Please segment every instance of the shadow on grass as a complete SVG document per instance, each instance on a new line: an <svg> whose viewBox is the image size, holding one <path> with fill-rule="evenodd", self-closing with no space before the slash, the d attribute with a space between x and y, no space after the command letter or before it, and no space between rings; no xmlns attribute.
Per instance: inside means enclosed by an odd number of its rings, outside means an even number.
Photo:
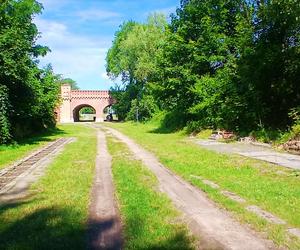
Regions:
<svg viewBox="0 0 300 250"><path fill-rule="evenodd" d="M166 113L159 119L159 125L156 129L149 131L150 133L165 134L173 133L183 129L186 125L187 117L186 115L179 111L174 111Z"/></svg>
<svg viewBox="0 0 300 250"><path fill-rule="evenodd" d="M190 250L195 249L190 245L192 244L188 244L188 239L184 233L177 233L175 236L167 240L161 242L157 244L153 244L149 246L142 248L144 250Z"/></svg>
<svg viewBox="0 0 300 250"><path fill-rule="evenodd" d="M0 227L0 250L17 249L29 249L33 250L48 249L60 249L64 250L71 249L95 249L118 250L122 248L122 238L119 237L120 232L113 230L116 223L114 219L98 221L89 221L89 227L84 223L79 223L76 219L76 211L69 209L64 209L56 207L40 208L15 221L10 222L4 227ZM156 238L155 242L148 239L148 230L143 220L136 217L127 224L134 232L129 238L131 244L128 249L153 250L186 250L193 249L191 241L188 237L185 230L175 230L178 232L165 240L160 240ZM25 208L30 202L27 201L23 202L17 202L0 207L0 216L7 210L12 209ZM106 243L106 248L99 246L99 239L102 239L105 234L110 237ZM90 235L90 230L94 231ZM114 232L117 234L110 234Z"/></svg>
<svg viewBox="0 0 300 250"><path fill-rule="evenodd" d="M30 136L20 139L16 140L13 144L5 145L0 145L0 151L1 149L1 148L5 148L9 147L12 148L21 146L26 145L31 145L38 144L41 142L49 142L53 140L49 137L57 136L62 135L60 136L66 135L66 132L63 130L56 128L54 129L50 129L46 131L44 131L40 133L33 134Z"/></svg>
<svg viewBox="0 0 300 250"><path fill-rule="evenodd" d="M55 207L45 208L33 211L33 212L9 224L2 229L0 228L0 249L65 249L85 249L85 226L76 221L76 212L72 211L69 209L63 209ZM5 207L0 207L0 211L13 208L24 205L24 203L18 204L11 204Z"/></svg>
<svg viewBox="0 0 300 250"><path fill-rule="evenodd" d="M161 236L155 235L157 233L153 232L153 228L148 228L143 217L136 216L132 219L128 220L126 227L129 228L130 234L131 235L127 235L131 242L127 245L125 240L125 245L129 249L152 250L190 250L194 249L193 241L188 235L188 231L183 227L178 226L178 228L170 228L170 231L177 231L173 233L167 238L165 236L165 232L161 232Z"/></svg>

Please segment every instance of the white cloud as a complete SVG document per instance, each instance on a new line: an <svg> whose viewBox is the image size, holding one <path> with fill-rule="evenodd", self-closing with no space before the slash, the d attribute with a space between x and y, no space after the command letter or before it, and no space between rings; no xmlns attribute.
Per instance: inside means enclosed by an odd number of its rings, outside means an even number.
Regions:
<svg viewBox="0 0 300 250"><path fill-rule="evenodd" d="M92 9L88 10L78 11L76 15L83 20L100 20L100 21L104 20L108 20L120 17L122 16L119 13L110 11L95 9Z"/></svg>
<svg viewBox="0 0 300 250"><path fill-rule="evenodd" d="M38 2L42 4L45 9L55 9L61 7L70 2L70 0L38 0Z"/></svg>
<svg viewBox="0 0 300 250"><path fill-rule="evenodd" d="M49 46L52 51L45 57L40 59L40 64L45 65L51 63L54 69L55 73L62 74L66 77L69 77L77 81L82 89L104 88L105 89L109 88L112 84L112 82L102 76L105 71L105 60L107 49L110 43L110 39L103 37L92 38L78 35L70 32L65 24L38 18L34 20L43 36L37 41L41 44Z"/></svg>
<svg viewBox="0 0 300 250"><path fill-rule="evenodd" d="M106 72L103 72L101 75L102 78L106 80L109 80L109 78Z"/></svg>

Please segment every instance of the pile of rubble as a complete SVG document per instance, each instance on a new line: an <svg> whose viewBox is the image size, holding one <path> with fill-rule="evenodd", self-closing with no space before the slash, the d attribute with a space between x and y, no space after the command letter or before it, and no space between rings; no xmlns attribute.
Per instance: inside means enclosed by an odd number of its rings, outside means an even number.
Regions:
<svg viewBox="0 0 300 250"><path fill-rule="evenodd" d="M289 141L283 144L281 148L289 152L297 154L300 154L300 142L299 138L298 140L296 139L292 139L294 140L289 140Z"/></svg>
<svg viewBox="0 0 300 250"><path fill-rule="evenodd" d="M227 131L223 130L218 130L220 131L214 131L210 137L208 138L211 139L215 140L222 139L226 139L224 140L230 139L234 139L235 137L234 133L232 132Z"/></svg>

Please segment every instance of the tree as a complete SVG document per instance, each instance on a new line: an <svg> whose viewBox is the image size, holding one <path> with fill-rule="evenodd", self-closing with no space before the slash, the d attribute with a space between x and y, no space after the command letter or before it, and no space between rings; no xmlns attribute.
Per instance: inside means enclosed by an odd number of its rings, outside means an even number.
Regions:
<svg viewBox="0 0 300 250"><path fill-rule="evenodd" d="M108 55L108 72L115 76L121 76L126 86L118 89L119 106L122 110L122 117L133 119L134 110L140 110L143 97L154 97L156 105L168 112L166 118L171 120L172 126L177 128L191 122L201 127L220 128L248 133L259 128L284 129L294 121L288 116L291 111L299 109L300 103L300 31L300 2L296 0L200 0L182 0L180 6L172 16L170 26L166 25L159 16L155 16L145 24L131 22L122 27L117 34L112 50Z"/></svg>
<svg viewBox="0 0 300 250"><path fill-rule="evenodd" d="M57 86L54 81L53 72L49 69L39 69L37 65L37 58L46 54L49 50L47 47L36 44L39 33L36 26L32 21L34 16L40 13L43 6L34 0L5 0L1 2L0 9L0 73L1 105L3 109L1 113L1 120L0 124L1 128L1 142L4 142L2 135L3 131L8 131L9 136L4 137L14 139L50 126L54 126L54 110L57 100Z"/></svg>
<svg viewBox="0 0 300 250"><path fill-rule="evenodd" d="M252 90L252 97L248 103L255 107L257 115L256 119L259 124L268 128L284 128L292 122L288 114L293 108L299 107L300 103L300 85L299 81L300 73L300 24L299 20L300 12L300 2L293 0L274 0L272 1L261 1L253 3L254 12L252 20L253 30L253 37L252 48L245 53L239 65L239 73L242 85L246 86Z"/></svg>
<svg viewBox="0 0 300 250"><path fill-rule="evenodd" d="M165 30L167 26L166 20L164 16L159 14L154 14L149 17L146 24L139 24L130 21L122 25L117 33L112 47L109 51L107 57L107 69L108 75L114 78L121 76L124 87L118 87L111 89L112 94L117 100L117 104L113 106L117 113L119 118L124 119L131 108L132 101L135 100L136 115L135 116L137 120L146 118L147 117L139 117L143 114L148 114L147 112L138 114L139 104L142 100L144 94L147 92L146 85L156 73L156 64L154 56L158 51L164 38Z"/></svg>
<svg viewBox="0 0 300 250"><path fill-rule="evenodd" d="M248 30L248 26L242 26L246 29L240 29L241 23L245 24L247 16L248 8L243 5L243 0L235 0L233 1L221 0L216 1L212 0L194 1L181 1L181 7L177 9L176 14L172 16L172 21L170 27L171 31L161 53L158 57L158 61L160 73L154 86L154 91L156 98L160 100L164 108L172 112L178 113L178 124L184 124L190 120L196 120L201 121L202 126L229 128L238 126L240 115L243 113L241 108L244 104L243 98L240 98L238 87L235 81L237 62L239 55L239 47L238 38L243 36Z"/></svg>

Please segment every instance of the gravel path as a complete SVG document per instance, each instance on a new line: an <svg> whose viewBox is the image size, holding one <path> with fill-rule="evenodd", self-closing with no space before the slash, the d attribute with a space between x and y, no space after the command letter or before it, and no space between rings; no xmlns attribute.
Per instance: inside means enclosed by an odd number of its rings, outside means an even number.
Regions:
<svg viewBox="0 0 300 250"><path fill-rule="evenodd" d="M111 170L111 157L108 152L107 148L105 135L102 131L98 131L97 138L98 140L95 175L93 187L92 189L88 223L88 249L116 250L121 249L122 245L121 224L116 201L114 195L114 189Z"/></svg>
<svg viewBox="0 0 300 250"><path fill-rule="evenodd" d="M230 249L245 250L276 249L271 242L263 239L254 232L236 222L229 214L221 210L210 200L206 197L205 193L191 185L177 176L161 164L156 157L135 143L135 142L116 130L109 128L105 128L111 133L120 140L125 143L134 154L136 158L142 161L145 166L152 170L158 179L160 184L160 190L168 195L175 205L184 215L190 229L200 240L201 244L200 249Z"/></svg>
<svg viewBox="0 0 300 250"><path fill-rule="evenodd" d="M244 143L224 143L218 142L214 140L192 139L192 141L204 148L215 151L221 153L226 153L230 154L235 153L244 156L256 159L261 160L275 164L289 168L300 170L300 156L290 154L286 153L281 153L277 152L271 148Z"/></svg>

